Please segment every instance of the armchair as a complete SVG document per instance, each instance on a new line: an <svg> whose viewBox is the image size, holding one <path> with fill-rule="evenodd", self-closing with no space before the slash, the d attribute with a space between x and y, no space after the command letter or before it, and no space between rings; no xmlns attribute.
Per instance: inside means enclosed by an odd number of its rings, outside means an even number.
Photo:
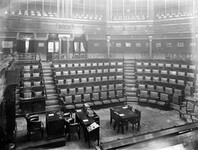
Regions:
<svg viewBox="0 0 198 150"><path fill-rule="evenodd" d="M28 139L29 139L32 132L36 132L37 131L41 132L41 135L43 139L44 127L43 122L39 120L39 116L38 115L34 115L26 114L25 117L27 124L27 133Z"/></svg>

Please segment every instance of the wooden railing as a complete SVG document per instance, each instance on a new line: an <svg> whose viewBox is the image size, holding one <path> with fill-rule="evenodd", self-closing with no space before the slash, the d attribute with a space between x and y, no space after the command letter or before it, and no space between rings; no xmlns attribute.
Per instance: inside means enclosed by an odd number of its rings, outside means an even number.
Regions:
<svg viewBox="0 0 198 150"><path fill-rule="evenodd" d="M41 53L18 53L16 54L15 55L15 60L40 60L41 59L40 54Z"/></svg>

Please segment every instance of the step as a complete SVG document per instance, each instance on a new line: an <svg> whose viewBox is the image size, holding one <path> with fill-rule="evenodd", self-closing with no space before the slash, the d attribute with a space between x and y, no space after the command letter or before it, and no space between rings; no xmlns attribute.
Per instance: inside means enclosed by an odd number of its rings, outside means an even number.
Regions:
<svg viewBox="0 0 198 150"><path fill-rule="evenodd" d="M129 70L125 70L124 73L126 75L135 75L135 71L133 70L127 71Z"/></svg>
<svg viewBox="0 0 198 150"><path fill-rule="evenodd" d="M54 80L54 78L49 76L43 76L45 80Z"/></svg>
<svg viewBox="0 0 198 150"><path fill-rule="evenodd" d="M52 106L47 106L45 107L45 111L56 111L60 110L61 106L59 105L50 105Z"/></svg>
<svg viewBox="0 0 198 150"><path fill-rule="evenodd" d="M127 96L127 101L138 101L138 98L133 96L131 97L132 96Z"/></svg>
<svg viewBox="0 0 198 150"><path fill-rule="evenodd" d="M136 96L136 93L129 92L125 92L125 95L128 96Z"/></svg>
<svg viewBox="0 0 198 150"><path fill-rule="evenodd" d="M55 95L49 95L47 96L47 100L53 100L58 99L58 95L56 94L57 95L53 94Z"/></svg>
<svg viewBox="0 0 198 150"><path fill-rule="evenodd" d="M135 84L125 84L125 87L135 87L137 85Z"/></svg>
<svg viewBox="0 0 198 150"><path fill-rule="evenodd" d="M55 88L57 87L53 84L47 84L45 85L46 89L49 88Z"/></svg>
<svg viewBox="0 0 198 150"><path fill-rule="evenodd" d="M56 105L60 104L58 102L58 100L47 100L46 101L45 100L46 106Z"/></svg>
<svg viewBox="0 0 198 150"><path fill-rule="evenodd" d="M52 72L47 72L43 73L43 76L51 77L53 74Z"/></svg>
<svg viewBox="0 0 198 150"><path fill-rule="evenodd" d="M136 80L136 77L132 75L125 75L125 79L131 79Z"/></svg>
<svg viewBox="0 0 198 150"><path fill-rule="evenodd" d="M52 84L54 84L54 81L52 80L45 80L45 85Z"/></svg>
<svg viewBox="0 0 198 150"><path fill-rule="evenodd" d="M49 94L57 94L55 90L50 90L52 89L48 90L46 89L47 96Z"/></svg>
<svg viewBox="0 0 198 150"><path fill-rule="evenodd" d="M59 94L55 93L50 94L50 92L47 96L47 98L52 98L50 97L55 98L59 97L58 96L58 95Z"/></svg>
<svg viewBox="0 0 198 150"><path fill-rule="evenodd" d="M137 80L133 80L125 79L125 83L135 83L136 81Z"/></svg>

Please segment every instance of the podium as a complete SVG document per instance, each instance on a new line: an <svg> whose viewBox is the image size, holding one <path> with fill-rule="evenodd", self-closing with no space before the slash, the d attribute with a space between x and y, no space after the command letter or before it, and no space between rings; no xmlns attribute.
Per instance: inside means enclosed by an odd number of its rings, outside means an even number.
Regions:
<svg viewBox="0 0 198 150"><path fill-rule="evenodd" d="M65 128L64 130L65 121L62 115L60 115L56 113L50 113L52 114L47 114L46 117L46 124L47 138L50 139L57 138L65 136Z"/></svg>

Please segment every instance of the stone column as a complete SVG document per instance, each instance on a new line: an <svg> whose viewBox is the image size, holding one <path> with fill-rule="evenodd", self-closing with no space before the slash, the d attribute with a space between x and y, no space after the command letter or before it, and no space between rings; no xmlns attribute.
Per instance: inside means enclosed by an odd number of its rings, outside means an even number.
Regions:
<svg viewBox="0 0 198 150"><path fill-rule="evenodd" d="M70 41L69 43L70 39L69 37L66 38L67 42L67 59L70 59L70 54L69 50L70 46Z"/></svg>
<svg viewBox="0 0 198 150"><path fill-rule="evenodd" d="M111 36L107 36L107 58L110 58L110 52L111 46L111 42L110 39L111 41Z"/></svg>
<svg viewBox="0 0 198 150"><path fill-rule="evenodd" d="M150 56L149 54L150 58L151 60L153 58L152 47L152 38L154 37L150 36L149 37L149 52Z"/></svg>
<svg viewBox="0 0 198 150"><path fill-rule="evenodd" d="M61 59L62 51L62 38L59 38L59 51L58 55L59 53L58 57L59 55L59 61Z"/></svg>

